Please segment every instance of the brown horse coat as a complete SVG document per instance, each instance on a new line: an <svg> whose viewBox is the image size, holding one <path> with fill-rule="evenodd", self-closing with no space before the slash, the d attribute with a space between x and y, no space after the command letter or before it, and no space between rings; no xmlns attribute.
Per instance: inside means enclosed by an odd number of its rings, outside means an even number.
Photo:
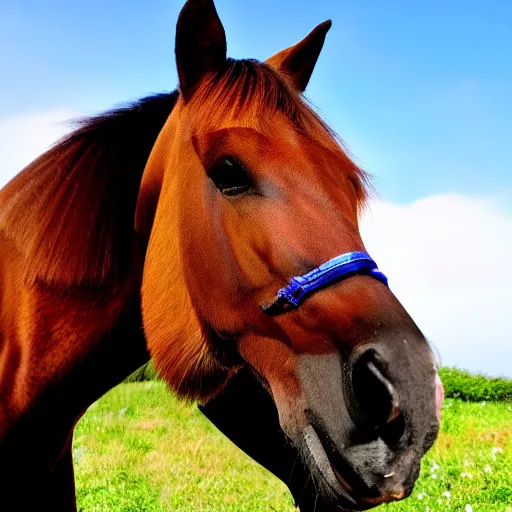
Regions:
<svg viewBox="0 0 512 512"><path fill-rule="evenodd" d="M358 229L358 213L367 196L366 175L352 162L341 143L302 98L331 22L321 24L302 41L263 62L227 59L224 29L211 0L188 0L179 17L176 35L176 58L181 92L153 97L83 122L78 129L31 164L0 192L0 482L8 491L3 503L18 510L44 509L69 511L75 508L71 450L72 432L77 421L92 402L147 360L146 342L162 376L179 396L213 404L206 412L231 434L238 434L219 415L237 373L250 369L273 400L280 426L294 450L283 449L286 465L274 464L279 453L259 458L282 478L298 453L317 490L310 502L330 511L369 507L408 496L415 482L422 457L437 435L436 364L427 341L388 287L367 275L354 275L310 297L299 309L271 318L263 310L292 276L303 274L340 254L366 251ZM283 443L283 432L277 433L275 409L259 401L256 409L263 414L260 430L250 435L264 435L263 446ZM250 452L263 441L237 435L237 441ZM247 388L248 397L257 395L260 388ZM234 425L245 424L233 415Z"/></svg>

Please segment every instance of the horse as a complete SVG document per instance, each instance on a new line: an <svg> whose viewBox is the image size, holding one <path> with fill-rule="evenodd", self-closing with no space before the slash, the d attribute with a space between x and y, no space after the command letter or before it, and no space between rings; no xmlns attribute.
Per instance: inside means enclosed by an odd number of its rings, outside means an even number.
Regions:
<svg viewBox="0 0 512 512"><path fill-rule="evenodd" d="M0 191L0 478L3 508L76 511L71 445L74 427L89 405L152 357L161 376L179 397L200 402L203 412L240 446L287 483L302 509L335 511L367 508L408 496L418 476L421 460L436 438L439 427L440 397L435 358L425 337L387 286L387 280L365 249L358 227L358 215L368 198L368 177L349 157L341 142L302 97L332 23L322 23L301 41L264 61L228 59L225 32L212 0L187 0L178 18L175 50L180 88L174 92L153 96L80 122L78 128L29 165Z"/></svg>

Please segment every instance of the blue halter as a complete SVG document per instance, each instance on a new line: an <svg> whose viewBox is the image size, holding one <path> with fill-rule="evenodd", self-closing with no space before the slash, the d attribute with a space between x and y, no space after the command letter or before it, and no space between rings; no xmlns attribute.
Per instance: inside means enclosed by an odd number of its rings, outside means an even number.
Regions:
<svg viewBox="0 0 512 512"><path fill-rule="evenodd" d="M263 312L269 316L275 316L296 308L310 295L332 284L356 275L364 275L373 277L387 286L388 282L387 277L379 271L374 260L366 252L350 252L336 257L326 262L304 275L293 277L288 285L278 291L276 299L270 305L262 306Z"/></svg>

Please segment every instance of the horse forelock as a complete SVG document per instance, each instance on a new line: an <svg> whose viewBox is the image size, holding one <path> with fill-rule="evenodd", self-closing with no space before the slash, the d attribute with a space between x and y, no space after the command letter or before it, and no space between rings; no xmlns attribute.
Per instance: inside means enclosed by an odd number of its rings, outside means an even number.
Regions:
<svg viewBox="0 0 512 512"><path fill-rule="evenodd" d="M337 154L343 163L341 172L345 172L354 185L358 193L358 206L363 208L372 190L370 175L354 163L349 150L342 140L317 114L304 96L296 91L286 78L268 64L251 59L236 60L228 59L226 68L203 81L188 104L187 115L196 132L207 131L231 123L241 126L252 127L273 138L277 137L271 121L273 114L280 114L287 119L293 128L310 140Z"/></svg>

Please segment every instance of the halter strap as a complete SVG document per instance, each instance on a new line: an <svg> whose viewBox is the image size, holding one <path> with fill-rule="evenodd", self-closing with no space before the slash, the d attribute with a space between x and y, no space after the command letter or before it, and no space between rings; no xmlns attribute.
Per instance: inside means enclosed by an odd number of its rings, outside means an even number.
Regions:
<svg viewBox="0 0 512 512"><path fill-rule="evenodd" d="M349 252L336 257L324 263L318 267L303 275L292 278L288 285L278 291L276 299L270 304L262 307L264 313L269 316L275 316L296 308L310 295L332 284L356 275L365 275L374 278L388 286L388 279L383 273L379 271L374 260L366 252Z"/></svg>

